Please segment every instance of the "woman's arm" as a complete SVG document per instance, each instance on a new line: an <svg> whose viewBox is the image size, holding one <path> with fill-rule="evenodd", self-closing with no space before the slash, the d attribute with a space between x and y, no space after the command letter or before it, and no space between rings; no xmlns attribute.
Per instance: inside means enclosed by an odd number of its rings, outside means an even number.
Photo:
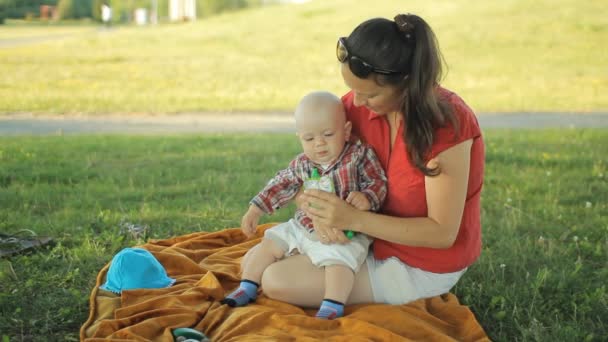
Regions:
<svg viewBox="0 0 608 342"><path fill-rule="evenodd" d="M429 166L439 165L441 172L437 177L425 177L425 182L428 212L428 217L408 218L395 217L357 210L332 194L315 191L307 191L301 196L304 203L301 207L317 222L324 227L334 227L340 230L350 229L364 233L373 237L405 245L436 248L448 248L453 245L459 229L463 213L468 184L472 140L469 139L442 152L429 162ZM321 209L311 207L307 203L311 203Z"/></svg>

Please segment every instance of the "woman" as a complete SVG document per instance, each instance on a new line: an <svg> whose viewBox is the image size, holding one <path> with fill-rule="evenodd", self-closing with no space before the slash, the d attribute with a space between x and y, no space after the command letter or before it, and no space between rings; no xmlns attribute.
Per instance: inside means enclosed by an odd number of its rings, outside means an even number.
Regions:
<svg viewBox="0 0 608 342"><path fill-rule="evenodd" d="M374 147L388 176L388 196L380 214L357 210L333 194L319 191L307 191L297 198L298 204L313 220L315 228L325 243L348 243L343 231L351 230L369 235L375 239L366 263L357 274L354 288L346 303L375 303L403 304L417 299L435 296L449 291L479 255L481 247L480 226L480 201L484 164L484 147L479 126L471 109L455 94L441 87L438 82L441 76L441 56L431 29L423 19L415 15L397 15L394 20L378 18L363 22L347 37L338 39L337 53L344 82L352 90L342 98L355 134ZM325 279L323 270L313 266L306 256L294 255L273 264L263 274L262 287L267 296L301 306L314 307L323 299Z"/></svg>

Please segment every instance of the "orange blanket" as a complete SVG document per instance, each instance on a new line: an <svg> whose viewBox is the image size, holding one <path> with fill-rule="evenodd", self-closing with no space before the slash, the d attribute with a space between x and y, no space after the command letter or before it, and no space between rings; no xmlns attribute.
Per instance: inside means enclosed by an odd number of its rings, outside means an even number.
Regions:
<svg viewBox="0 0 608 342"><path fill-rule="evenodd" d="M142 246L153 253L170 275L177 280L173 287L162 289L124 291L120 296L98 289L104 281L109 265L105 266L100 272L90 298L90 314L80 331L80 339L86 341L172 341L171 330L180 327L191 327L203 332L215 342L242 340L324 340L340 341L361 340L391 341L396 340L451 341L490 341L470 310L466 306L460 305L453 293L398 306L378 304L366 304L346 306L345 317L331 321L319 320L314 317L316 310L307 310L282 302L269 299L262 294L255 303L243 308L231 308L218 302L229 291L238 286L240 261L246 251L259 242L264 230L273 224L268 224L258 227L258 239L246 240L240 229L229 229L213 233L199 232L166 240L152 241Z"/></svg>

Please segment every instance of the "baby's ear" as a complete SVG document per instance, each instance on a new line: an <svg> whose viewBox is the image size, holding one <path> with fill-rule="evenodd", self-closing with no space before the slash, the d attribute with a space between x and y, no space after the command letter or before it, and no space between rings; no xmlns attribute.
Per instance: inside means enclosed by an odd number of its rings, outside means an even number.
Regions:
<svg viewBox="0 0 608 342"><path fill-rule="evenodd" d="M344 128L345 132L345 141L349 141L350 139L351 134L352 130L352 123L349 121L348 120L345 124Z"/></svg>

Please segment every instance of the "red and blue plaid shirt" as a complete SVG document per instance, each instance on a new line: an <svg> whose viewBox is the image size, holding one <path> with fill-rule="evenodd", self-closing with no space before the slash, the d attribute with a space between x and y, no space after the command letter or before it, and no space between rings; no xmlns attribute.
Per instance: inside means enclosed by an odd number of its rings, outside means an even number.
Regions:
<svg viewBox="0 0 608 342"><path fill-rule="evenodd" d="M357 191L364 193L370 202L372 211L378 211L387 196L387 178L375 153L369 145L346 143L342 152L335 162L324 169L310 160L304 153L299 154L296 158L292 160L287 168L278 172L267 184L263 190L251 200L250 204L254 204L267 214L271 214L289 203L296 195L306 179L310 177L313 168L317 168L320 175L330 177L333 183L336 195L345 200L350 192ZM312 221L301 209L296 209L295 218L301 225L309 230L313 229Z"/></svg>

